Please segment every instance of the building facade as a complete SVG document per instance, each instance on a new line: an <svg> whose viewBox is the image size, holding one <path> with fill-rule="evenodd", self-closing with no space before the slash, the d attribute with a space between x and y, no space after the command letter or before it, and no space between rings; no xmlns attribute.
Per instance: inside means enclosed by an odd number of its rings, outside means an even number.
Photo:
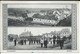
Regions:
<svg viewBox="0 0 80 54"><path fill-rule="evenodd" d="M67 37L71 35L71 31L68 29L62 29L60 33L60 35L61 37L66 36Z"/></svg>
<svg viewBox="0 0 80 54"><path fill-rule="evenodd" d="M56 25L59 21L52 20L44 19L37 18L33 18L32 24L33 23L38 23L51 25Z"/></svg>

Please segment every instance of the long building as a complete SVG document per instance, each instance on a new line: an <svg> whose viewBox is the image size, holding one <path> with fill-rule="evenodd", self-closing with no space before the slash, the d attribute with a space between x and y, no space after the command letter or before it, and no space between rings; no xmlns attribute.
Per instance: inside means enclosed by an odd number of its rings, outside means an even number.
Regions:
<svg viewBox="0 0 80 54"><path fill-rule="evenodd" d="M30 40L41 40L39 39L43 36L37 35L39 36L33 36L31 32L32 31L29 31L25 32L27 31L24 32L19 35L20 39L21 39L25 40L23 39Z"/></svg>
<svg viewBox="0 0 80 54"><path fill-rule="evenodd" d="M68 37L71 35L71 31L68 29L63 29L60 31L56 31L48 33L43 34L43 37L52 38L54 37L52 36L54 36L58 37L56 36L65 37L63 36Z"/></svg>

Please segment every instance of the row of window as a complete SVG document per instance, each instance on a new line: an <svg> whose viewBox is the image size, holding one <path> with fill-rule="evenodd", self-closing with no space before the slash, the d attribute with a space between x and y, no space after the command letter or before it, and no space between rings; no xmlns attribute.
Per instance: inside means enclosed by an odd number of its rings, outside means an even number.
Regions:
<svg viewBox="0 0 80 54"><path fill-rule="evenodd" d="M32 19L38 21L50 22L56 22L54 20L50 20L42 19L34 19L36 18Z"/></svg>

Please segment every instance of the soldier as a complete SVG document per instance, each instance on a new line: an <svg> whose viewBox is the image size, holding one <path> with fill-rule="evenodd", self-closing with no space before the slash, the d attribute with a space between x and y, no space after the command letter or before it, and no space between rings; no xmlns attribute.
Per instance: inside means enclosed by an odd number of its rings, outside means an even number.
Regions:
<svg viewBox="0 0 80 54"><path fill-rule="evenodd" d="M16 38L14 41L14 46L16 46Z"/></svg>
<svg viewBox="0 0 80 54"><path fill-rule="evenodd" d="M48 42L46 38L44 41L44 47L47 48L47 47Z"/></svg>
<svg viewBox="0 0 80 54"><path fill-rule="evenodd" d="M26 46L26 38L24 41L24 42Z"/></svg>
<svg viewBox="0 0 80 54"><path fill-rule="evenodd" d="M59 44L60 36L57 36L57 44Z"/></svg>
<svg viewBox="0 0 80 54"><path fill-rule="evenodd" d="M23 40L21 40L21 44L23 45Z"/></svg>
<svg viewBox="0 0 80 54"><path fill-rule="evenodd" d="M35 41L34 39L34 43L35 45Z"/></svg>
<svg viewBox="0 0 80 54"><path fill-rule="evenodd" d="M29 46L31 42L31 41L29 38Z"/></svg>
<svg viewBox="0 0 80 54"><path fill-rule="evenodd" d="M42 38L41 41L40 39L41 47L43 47L44 41Z"/></svg>
<svg viewBox="0 0 80 54"><path fill-rule="evenodd" d="M60 48L61 49L62 49L64 42L63 38L60 38L59 42Z"/></svg>
<svg viewBox="0 0 80 54"><path fill-rule="evenodd" d="M56 38L56 36L53 36L53 44L55 44Z"/></svg>
<svg viewBox="0 0 80 54"><path fill-rule="evenodd" d="M36 40L37 42L38 45L38 40Z"/></svg>
<svg viewBox="0 0 80 54"><path fill-rule="evenodd" d="M50 41L51 45L53 43L53 39L51 39Z"/></svg>

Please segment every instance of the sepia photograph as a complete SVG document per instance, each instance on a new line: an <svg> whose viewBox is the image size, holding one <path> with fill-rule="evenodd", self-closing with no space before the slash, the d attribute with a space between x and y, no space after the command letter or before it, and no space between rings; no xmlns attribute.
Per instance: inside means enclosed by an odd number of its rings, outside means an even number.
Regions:
<svg viewBox="0 0 80 54"><path fill-rule="evenodd" d="M8 45L8 48L7 46L8 50L67 50L72 49L72 32L70 27L66 27L56 28L37 28L33 27L35 28L30 27L28 28L22 27L18 27L12 28L14 27L9 27L8 30L8 43L7 41Z"/></svg>
<svg viewBox="0 0 80 54"><path fill-rule="evenodd" d="M58 5L52 4L54 5L46 4L47 5L40 4L36 5L38 4L32 4L24 5L26 4L22 5L7 5L8 11L8 26L16 26L14 27L18 26L25 27L23 26L27 27L25 26L30 27L43 27L48 26L52 27L61 26L65 26L66 28L66 26L70 27L71 25L72 14L71 10L71 8L72 10L71 5L66 4L68 5Z"/></svg>

